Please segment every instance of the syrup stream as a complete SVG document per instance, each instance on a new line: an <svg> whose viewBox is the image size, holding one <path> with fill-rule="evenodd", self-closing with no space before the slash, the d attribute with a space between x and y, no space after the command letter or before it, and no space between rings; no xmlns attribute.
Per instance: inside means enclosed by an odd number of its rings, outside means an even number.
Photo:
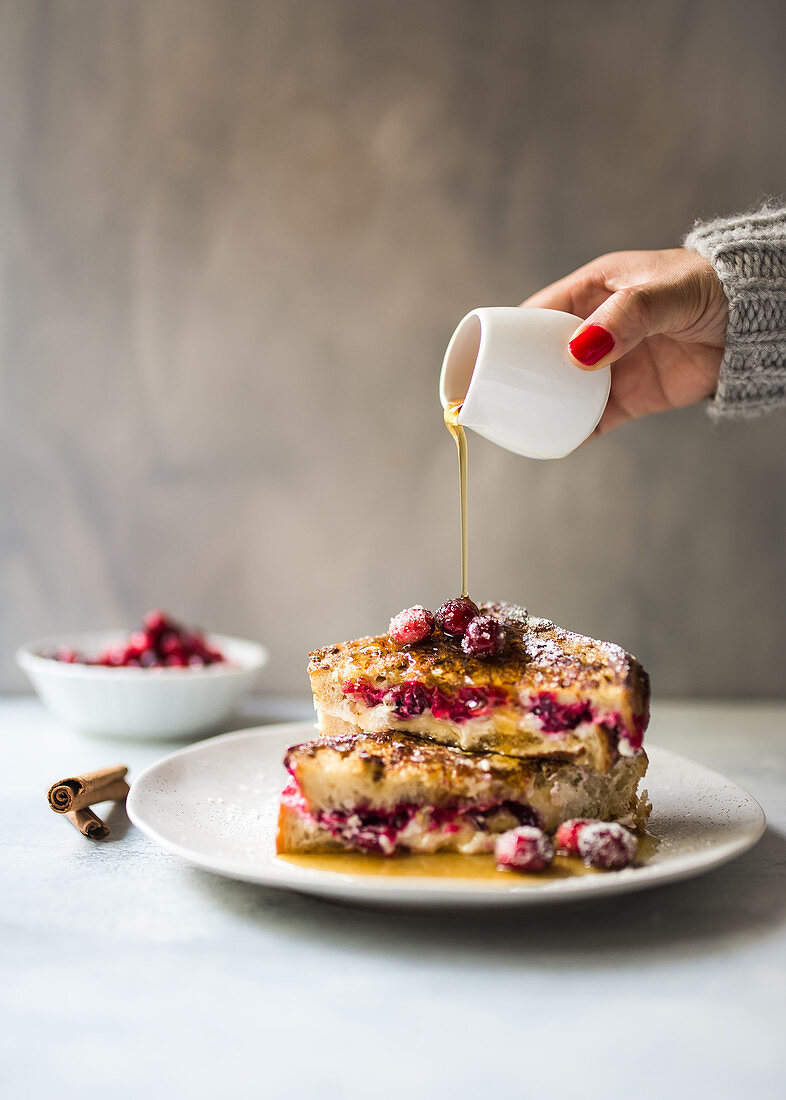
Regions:
<svg viewBox="0 0 786 1100"><path fill-rule="evenodd" d="M459 424L458 419L462 406L461 402L449 403L445 409L444 420L447 427L456 442L458 454L459 468L461 543L461 597L468 597L468 545L467 522L467 448L466 435L463 426Z"/></svg>

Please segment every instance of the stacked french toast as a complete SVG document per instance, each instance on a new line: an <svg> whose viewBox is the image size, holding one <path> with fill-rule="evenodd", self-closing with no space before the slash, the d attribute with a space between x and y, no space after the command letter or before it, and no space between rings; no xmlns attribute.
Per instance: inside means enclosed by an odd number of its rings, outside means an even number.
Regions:
<svg viewBox="0 0 786 1100"><path fill-rule="evenodd" d="M496 853L499 866L531 871L547 867L556 849L608 870L627 865L635 858L636 834L644 830L649 810L646 792L638 792L648 761L641 742L649 717L649 678L637 660L618 646L567 631L512 604L475 604L465 596L446 601L434 614L417 605L392 618L387 634L331 645L310 654L309 671L321 736L288 749L284 762L290 777L281 797L277 843L279 853L354 850L385 855L449 851L467 854Z"/></svg>

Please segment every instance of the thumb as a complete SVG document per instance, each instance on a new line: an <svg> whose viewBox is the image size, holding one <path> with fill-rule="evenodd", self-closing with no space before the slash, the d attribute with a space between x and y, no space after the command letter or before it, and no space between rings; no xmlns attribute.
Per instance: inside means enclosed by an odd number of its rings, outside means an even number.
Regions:
<svg viewBox="0 0 786 1100"><path fill-rule="evenodd" d="M619 290L613 294L580 325L568 343L570 356L583 369L597 370L619 359L649 336L681 327L684 302L674 286L646 284Z"/></svg>

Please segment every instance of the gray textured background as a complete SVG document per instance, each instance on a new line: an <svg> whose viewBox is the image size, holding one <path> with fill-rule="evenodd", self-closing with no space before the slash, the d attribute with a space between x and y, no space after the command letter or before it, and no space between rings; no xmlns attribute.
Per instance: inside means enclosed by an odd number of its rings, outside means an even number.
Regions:
<svg viewBox="0 0 786 1100"><path fill-rule="evenodd" d="M474 305L512 303L602 251L672 245L698 216L741 209L785 187L784 4L773 2L586 3L146 0L4 0L0 5L0 455L1 644L5 686L23 686L11 662L14 645L39 633L131 622L149 605L162 604L192 621L265 640L275 655L264 685L270 690L303 691L307 648L385 627L390 613L414 601L435 605L459 586L454 445L442 427L435 386L443 349L457 320ZM471 587L476 596L514 599L575 628L616 639L639 653L661 694L783 695L786 419L713 426L697 408L626 427L562 461L540 464L470 440Z"/></svg>

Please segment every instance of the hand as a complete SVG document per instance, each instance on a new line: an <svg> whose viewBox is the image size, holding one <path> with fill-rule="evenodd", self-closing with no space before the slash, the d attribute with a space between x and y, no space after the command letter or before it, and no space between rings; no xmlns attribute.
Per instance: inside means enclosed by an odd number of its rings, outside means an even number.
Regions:
<svg viewBox="0 0 786 1100"><path fill-rule="evenodd" d="M522 306L557 309L586 318L569 342L570 355L582 369L595 370L612 363L609 402L594 434L603 433L631 419L693 404L715 393L726 336L728 304L720 282L710 262L685 248L659 251L619 252L602 256L527 299Z"/></svg>

